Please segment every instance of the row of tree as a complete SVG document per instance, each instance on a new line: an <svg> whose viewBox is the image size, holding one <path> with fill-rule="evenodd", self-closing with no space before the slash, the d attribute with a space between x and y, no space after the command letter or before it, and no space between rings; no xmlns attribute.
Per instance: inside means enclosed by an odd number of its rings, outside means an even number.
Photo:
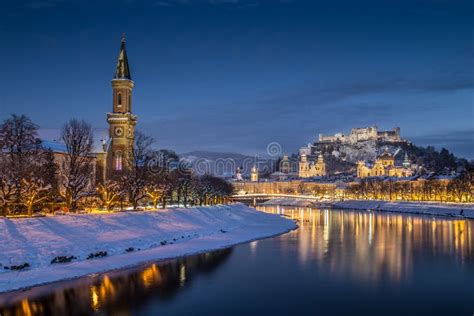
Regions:
<svg viewBox="0 0 474 316"><path fill-rule="evenodd" d="M96 158L93 153L93 131L89 124L80 120L72 119L63 126L60 138L64 147L60 153L55 153L38 138L38 126L25 116L12 115L0 124L0 205L3 216L23 211L32 216L34 210L46 205L63 204L71 211L84 207L100 204L104 209L109 209L117 205L126 206L130 203L136 210L140 204L152 203L157 208L159 203L164 207L170 203L179 203L185 206L221 203L232 193L232 186L224 180L209 175L197 176L188 168L179 163L179 158L174 152L167 150L153 150L153 139L138 131L123 172L114 178L105 181L96 174Z"/></svg>
<svg viewBox="0 0 474 316"><path fill-rule="evenodd" d="M459 202L472 202L473 200L471 189L473 186L473 173L466 171L460 176L456 178L448 180L441 180L437 179L418 181L394 181L390 179L364 179L359 183L351 184L344 192L344 198L367 199L392 200L419 201Z"/></svg>

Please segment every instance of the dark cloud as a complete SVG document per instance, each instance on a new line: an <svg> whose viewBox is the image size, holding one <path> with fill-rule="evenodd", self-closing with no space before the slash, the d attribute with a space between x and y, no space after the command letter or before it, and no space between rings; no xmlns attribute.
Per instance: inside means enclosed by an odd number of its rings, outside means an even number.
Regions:
<svg viewBox="0 0 474 316"><path fill-rule="evenodd" d="M416 136L411 137L415 144L426 146L435 146L437 149L446 148L455 153L456 155L470 159L474 159L474 154L473 150L474 146L474 128L462 130L454 130L443 132L439 132L431 134Z"/></svg>
<svg viewBox="0 0 474 316"><path fill-rule="evenodd" d="M268 97L264 97L258 102L262 110L266 110L270 108L283 114L290 112L294 112L295 106L305 109L308 108L320 107L356 96L388 92L423 93L444 92L455 91L474 88L474 78L471 73L470 75L461 74L457 75L441 76L425 79L401 78L395 78L383 80L376 80L372 81L366 80L355 81L337 84L332 86L327 86L323 83L315 83L289 89L285 92L275 96Z"/></svg>

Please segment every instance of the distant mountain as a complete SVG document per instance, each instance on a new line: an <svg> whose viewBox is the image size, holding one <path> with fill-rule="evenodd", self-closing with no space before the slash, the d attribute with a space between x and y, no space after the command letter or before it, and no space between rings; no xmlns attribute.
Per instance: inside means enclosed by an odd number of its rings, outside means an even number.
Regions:
<svg viewBox="0 0 474 316"><path fill-rule="evenodd" d="M257 158L251 156L235 153L223 153L207 151L193 151L191 152L179 154L181 160L190 165L193 170L194 170L199 174L203 174L207 173L223 177L230 177L235 174L236 169L241 167L243 175L248 175L252 167L256 162L260 172L267 172L274 169L272 160Z"/></svg>

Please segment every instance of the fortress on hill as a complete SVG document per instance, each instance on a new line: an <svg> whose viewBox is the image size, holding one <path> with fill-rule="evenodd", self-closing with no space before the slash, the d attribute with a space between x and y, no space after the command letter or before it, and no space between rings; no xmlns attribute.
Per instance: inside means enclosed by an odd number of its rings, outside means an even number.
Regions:
<svg viewBox="0 0 474 316"><path fill-rule="evenodd" d="M399 142L404 141L400 136L400 128L398 127L393 128L393 130L389 131L379 131L376 125L370 127L356 128L352 128L350 134L348 135L341 133L337 133L333 135L327 135L319 134L319 143L328 143L337 142L354 144L358 142L366 141L371 140L377 141L392 142Z"/></svg>

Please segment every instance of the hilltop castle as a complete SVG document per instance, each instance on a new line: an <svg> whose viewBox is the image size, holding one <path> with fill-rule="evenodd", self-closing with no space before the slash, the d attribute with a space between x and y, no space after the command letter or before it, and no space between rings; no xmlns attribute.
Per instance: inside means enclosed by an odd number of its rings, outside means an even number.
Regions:
<svg viewBox="0 0 474 316"><path fill-rule="evenodd" d="M337 142L354 144L358 142L366 141L371 140L377 141L392 142L399 142L404 141L400 136L400 128L396 127L390 131L379 131L376 125L371 127L357 128L352 128L350 134L346 135L342 133L338 133L333 135L326 135L320 134L318 140L322 143L326 143Z"/></svg>

